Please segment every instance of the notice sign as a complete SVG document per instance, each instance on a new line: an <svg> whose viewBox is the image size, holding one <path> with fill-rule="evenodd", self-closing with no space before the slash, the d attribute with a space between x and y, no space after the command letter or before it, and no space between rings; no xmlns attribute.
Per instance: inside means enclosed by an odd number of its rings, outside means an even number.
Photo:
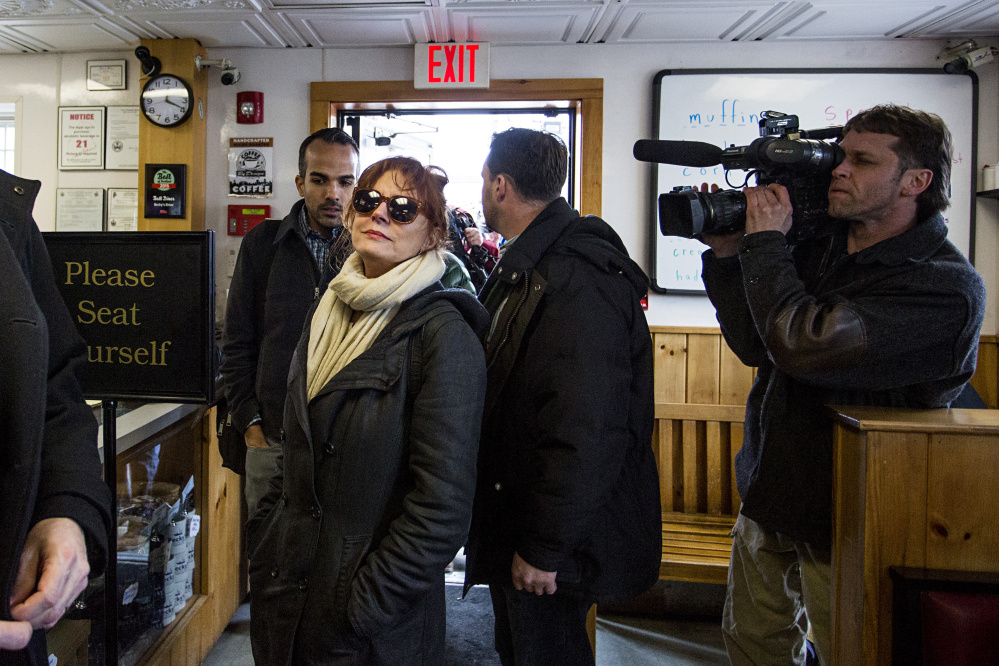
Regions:
<svg viewBox="0 0 999 666"><path fill-rule="evenodd" d="M105 107L59 107L59 155L58 166L59 170L103 169L105 148L104 140L105 122Z"/></svg>
<svg viewBox="0 0 999 666"><path fill-rule="evenodd" d="M418 89L429 88L489 88L489 43L438 43L436 44L415 44L414 87Z"/></svg>
<svg viewBox="0 0 999 666"><path fill-rule="evenodd" d="M229 183L229 196L237 197L273 197L273 138L230 138L228 159Z"/></svg>
<svg viewBox="0 0 999 666"><path fill-rule="evenodd" d="M131 399L152 401L209 403L214 401L214 282L213 232L44 233L59 289L76 326L87 345L87 362L80 376L86 399Z"/></svg>
<svg viewBox="0 0 999 666"><path fill-rule="evenodd" d="M180 164L147 164L145 175L145 206L144 217L148 219L153 218L185 218L186 180L186 165Z"/></svg>

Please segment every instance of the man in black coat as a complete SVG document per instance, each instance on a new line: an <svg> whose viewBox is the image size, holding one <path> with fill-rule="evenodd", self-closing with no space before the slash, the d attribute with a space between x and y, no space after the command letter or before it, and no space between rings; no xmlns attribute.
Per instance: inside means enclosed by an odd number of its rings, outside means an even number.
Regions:
<svg viewBox="0 0 999 666"><path fill-rule="evenodd" d="M76 372L85 360L85 346L57 289L49 256L30 212L41 184L0 172L0 273L5 279L0 295L0 439L0 571L4 572L3 598L10 601L0 612L0 664L47 664L44 630L52 627L86 586L88 575L99 575L105 569L111 513L111 494L102 480L97 444L97 421L84 401Z"/></svg>
<svg viewBox="0 0 999 666"><path fill-rule="evenodd" d="M228 295L224 328L222 373L234 427L244 434L247 446L245 495L251 516L276 468L276 459L281 450L282 424L288 375L292 357L312 303L338 271L343 258L337 253L344 212L351 198L358 173L358 148L353 139L339 128L325 128L305 138L299 149L299 173L295 179L301 198L283 220L267 220L250 231L242 241Z"/></svg>
<svg viewBox="0 0 999 666"><path fill-rule="evenodd" d="M560 195L567 173L567 149L555 134L513 128L494 136L483 171L483 206L486 223L506 238L499 262L479 295L493 319L485 347L488 376L475 504L468 546L466 585L489 583L496 621L496 647L504 664L594 664L586 629L586 614L593 603L621 599L646 590L657 580L661 554L661 511L657 473L650 443L654 417L651 338L640 300L647 292L648 278L629 257L617 234L597 216L580 217Z"/></svg>
<svg viewBox="0 0 999 666"><path fill-rule="evenodd" d="M846 157L831 173L827 224L792 247L785 239L793 221L789 192L779 184L746 189L746 230L723 236L704 236L711 249L702 255L704 281L727 343L745 364L759 367L747 404L744 437L735 465L742 506L735 526L723 627L729 658L733 664L804 663L805 633L810 628L820 664L831 664L830 601L833 453L833 425L824 405L863 405L916 408L946 408L974 373L986 294L979 274L946 238L947 228L941 213L947 206L951 163L951 136L939 116L887 104L860 112L847 123L840 145Z"/></svg>

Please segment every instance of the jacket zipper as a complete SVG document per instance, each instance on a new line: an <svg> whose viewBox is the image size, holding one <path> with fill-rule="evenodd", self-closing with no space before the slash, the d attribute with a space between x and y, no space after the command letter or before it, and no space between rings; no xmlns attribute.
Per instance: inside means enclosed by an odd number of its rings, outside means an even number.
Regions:
<svg viewBox="0 0 999 666"><path fill-rule="evenodd" d="M523 284L524 282L523 292L504 328L504 333L502 338L498 345L494 349L492 357L487 365L488 369L495 361L501 348L506 344L510 336L513 322L522 306L526 302L529 291L529 281L528 277L529 271L525 270L523 273Z"/></svg>

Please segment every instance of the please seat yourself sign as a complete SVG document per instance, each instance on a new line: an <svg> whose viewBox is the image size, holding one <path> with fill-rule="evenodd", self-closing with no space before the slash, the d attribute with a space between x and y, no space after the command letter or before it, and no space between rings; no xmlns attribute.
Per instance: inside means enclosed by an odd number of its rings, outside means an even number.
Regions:
<svg viewBox="0 0 999 666"><path fill-rule="evenodd" d="M489 88L489 43L460 43L450 42L445 43L415 44L414 87L418 89L433 88Z"/></svg>
<svg viewBox="0 0 999 666"><path fill-rule="evenodd" d="M213 232L43 233L52 263L56 281L73 321L87 345L87 361L81 373L81 384L87 399L129 399L176 402L214 402L214 286Z"/></svg>

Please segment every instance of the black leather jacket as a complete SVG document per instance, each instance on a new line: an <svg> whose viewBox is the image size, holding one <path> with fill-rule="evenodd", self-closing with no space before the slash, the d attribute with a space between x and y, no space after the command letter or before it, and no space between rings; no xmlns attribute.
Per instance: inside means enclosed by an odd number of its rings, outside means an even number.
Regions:
<svg viewBox="0 0 999 666"><path fill-rule="evenodd" d="M513 552L538 569L557 572L558 593L598 602L624 598L645 590L657 580L661 556L661 510L657 472L650 443L654 417L651 337L640 300L647 292L648 278L630 258L616 233L599 217L580 217L563 198L551 203L508 248L480 294L496 323L485 348L489 376L479 461L479 479L467 556L466 588L475 583L510 584Z"/></svg>
<svg viewBox="0 0 999 666"><path fill-rule="evenodd" d="M828 404L926 408L947 407L975 372L979 332L984 315L985 289L979 274L946 238L946 225L938 213L904 233L853 254L846 254L846 223L831 221L828 233L789 249L781 232L769 231L745 236L739 256L719 260L710 250L703 255L703 278L727 343L743 362L759 368L747 405L743 445L735 461L743 514L768 528L826 549L831 544L832 422L823 409Z"/></svg>

